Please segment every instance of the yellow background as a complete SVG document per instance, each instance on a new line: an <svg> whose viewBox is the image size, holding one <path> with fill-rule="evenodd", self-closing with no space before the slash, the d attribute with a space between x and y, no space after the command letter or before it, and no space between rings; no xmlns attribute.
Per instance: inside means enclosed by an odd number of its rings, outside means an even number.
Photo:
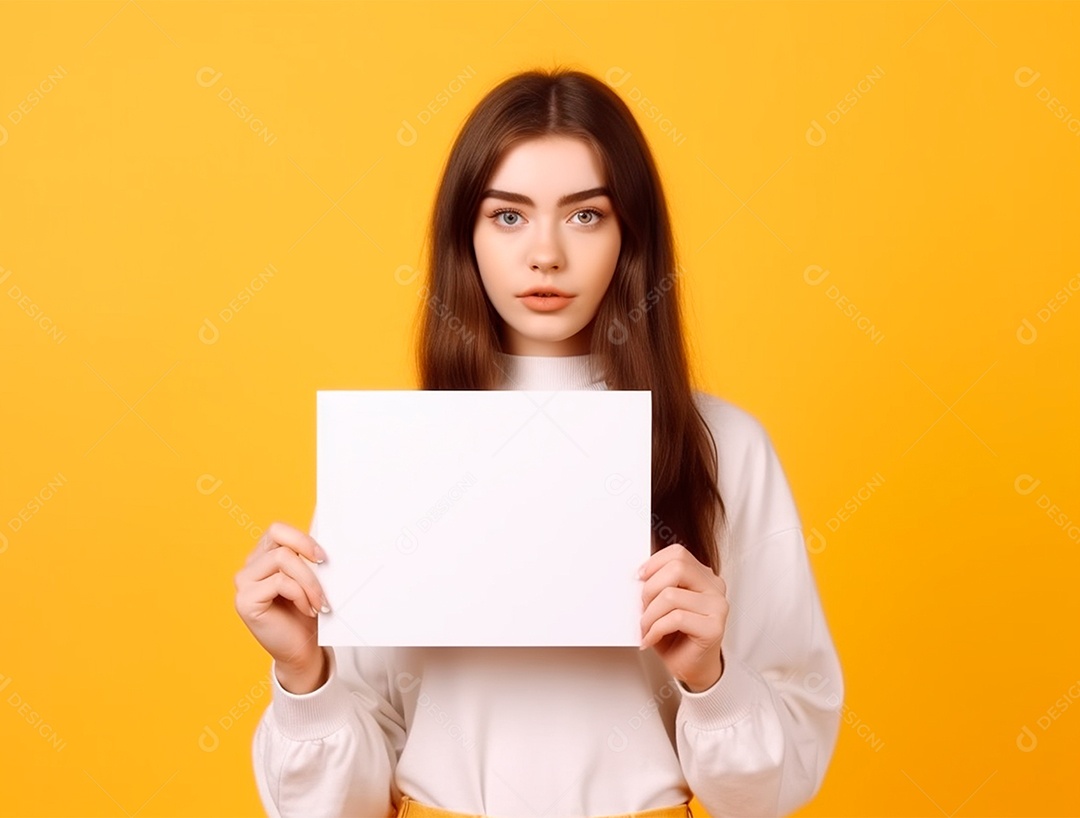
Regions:
<svg viewBox="0 0 1080 818"><path fill-rule="evenodd" d="M490 87L517 69L566 63L606 78L633 107L655 151L673 208L700 386L747 408L769 429L793 487L848 690L837 751L820 794L800 815L1075 815L1080 813L1080 659L1076 581L1080 564L1079 377L1080 4L1063 2L745 3L174 3L116 2L0 4L0 333L3 463L0 492L2 775L0 809L4 815L259 815L250 739L267 700L268 659L233 610L233 576L271 519L307 527L314 503L315 390L415 387L411 358L422 238L440 165L464 116ZM60 750L30 724L21 702L51 725ZM228 105L231 98L264 124L261 136Z"/></svg>

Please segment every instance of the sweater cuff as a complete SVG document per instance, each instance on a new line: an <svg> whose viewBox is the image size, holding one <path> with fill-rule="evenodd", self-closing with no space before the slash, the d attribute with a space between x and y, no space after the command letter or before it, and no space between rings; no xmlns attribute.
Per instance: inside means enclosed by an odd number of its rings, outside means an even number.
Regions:
<svg viewBox="0 0 1080 818"><path fill-rule="evenodd" d="M352 704L350 693L337 672L335 652L332 647L325 647L329 664L328 679L322 686L313 691L303 694L292 693L283 688L276 675L276 660L271 667L272 703L271 709L274 722L281 733L290 740L305 741L324 738L342 727L350 716Z"/></svg>
<svg viewBox="0 0 1080 818"><path fill-rule="evenodd" d="M710 688L696 692L689 690L681 681L677 680L681 693L679 713L685 721L699 729L709 730L726 728L749 715L760 696L761 679L738 657L724 655L725 668L722 675Z"/></svg>

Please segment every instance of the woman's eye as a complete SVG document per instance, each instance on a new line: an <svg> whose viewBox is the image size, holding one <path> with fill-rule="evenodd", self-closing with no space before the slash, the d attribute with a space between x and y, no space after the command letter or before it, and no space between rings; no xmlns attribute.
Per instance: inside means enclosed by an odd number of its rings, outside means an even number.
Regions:
<svg viewBox="0 0 1080 818"><path fill-rule="evenodd" d="M584 215L589 217L587 221L583 222L579 222L579 224L587 225L591 225L595 224L601 220L603 216L603 214L596 210L592 209L585 209L573 215L578 216L582 216Z"/></svg>
<svg viewBox="0 0 1080 818"><path fill-rule="evenodd" d="M508 216L516 219L520 218L520 214L512 210L502 210L494 212L493 216L497 225L504 226L513 226L518 222L512 221L508 223L499 221L501 216Z"/></svg>
<svg viewBox="0 0 1080 818"><path fill-rule="evenodd" d="M510 227L516 226L521 218L521 214L514 210L506 209L494 212L492 216L497 226ZM582 226L592 226L599 222L605 215L597 210L589 208L575 213L571 218L586 217L584 221L578 221L577 223ZM508 217L511 221L503 221L499 220L504 216Z"/></svg>

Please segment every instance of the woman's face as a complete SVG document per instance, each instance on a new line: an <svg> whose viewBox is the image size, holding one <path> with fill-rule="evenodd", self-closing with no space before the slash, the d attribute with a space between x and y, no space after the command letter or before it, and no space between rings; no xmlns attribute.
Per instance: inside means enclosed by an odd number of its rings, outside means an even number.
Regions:
<svg viewBox="0 0 1080 818"><path fill-rule="evenodd" d="M589 145L580 139L559 136L524 140L506 151L485 190L475 222L473 242L483 286L503 322L503 350L511 354L553 356L584 354L589 351L593 318L612 278L620 250L621 232L609 197L605 194L601 162ZM568 298L526 296L530 291L564 293Z"/></svg>

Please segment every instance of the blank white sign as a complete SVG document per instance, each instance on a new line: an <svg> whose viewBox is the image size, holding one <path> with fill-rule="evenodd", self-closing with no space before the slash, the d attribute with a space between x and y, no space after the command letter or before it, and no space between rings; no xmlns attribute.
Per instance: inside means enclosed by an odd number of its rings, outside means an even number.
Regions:
<svg viewBox="0 0 1080 818"><path fill-rule="evenodd" d="M318 644L335 646L639 646L642 586L636 570L651 554L651 395L650 391L412 390L322 390L317 392L317 539L327 552L327 562L314 566L332 612L319 615Z"/></svg>

